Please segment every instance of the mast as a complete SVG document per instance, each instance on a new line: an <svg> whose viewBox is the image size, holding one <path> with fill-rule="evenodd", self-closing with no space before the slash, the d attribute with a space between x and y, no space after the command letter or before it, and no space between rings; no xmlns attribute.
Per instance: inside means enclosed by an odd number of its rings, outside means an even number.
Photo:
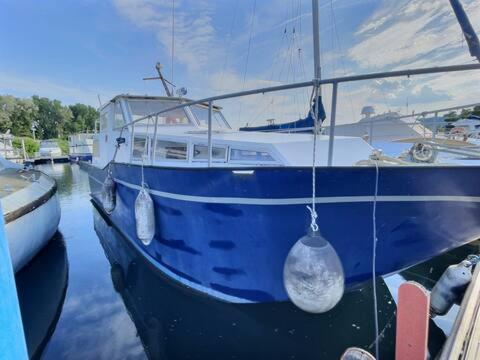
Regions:
<svg viewBox="0 0 480 360"><path fill-rule="evenodd" d="M472 57L476 57L480 63L480 42L477 36L461 3L459 0L450 0L450 3L458 21L461 28L466 41L468 45L469 51Z"/></svg>
<svg viewBox="0 0 480 360"><path fill-rule="evenodd" d="M313 31L313 38L314 60L314 77L318 82L321 78L320 52L320 42L319 33L320 29L319 24L319 4L318 0L312 0L312 9ZM320 86L317 87L320 88Z"/></svg>

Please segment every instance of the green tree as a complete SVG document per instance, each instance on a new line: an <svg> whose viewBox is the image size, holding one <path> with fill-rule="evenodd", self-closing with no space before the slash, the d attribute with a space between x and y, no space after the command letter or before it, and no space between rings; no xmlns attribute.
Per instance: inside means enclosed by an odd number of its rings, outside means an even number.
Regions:
<svg viewBox="0 0 480 360"><path fill-rule="evenodd" d="M37 115L38 109L31 99L17 99L13 110L10 116L11 124L12 122L11 128L13 135L18 136L29 136L32 134L31 130L32 122Z"/></svg>
<svg viewBox="0 0 480 360"><path fill-rule="evenodd" d="M37 96L32 97L33 102L38 108L38 112L36 118L38 124L37 133L39 138L46 139L55 138L65 136L68 132L65 131L66 124L70 122L73 116L70 108L66 106L62 106L60 100L51 100L47 98L41 98Z"/></svg>
<svg viewBox="0 0 480 360"><path fill-rule="evenodd" d="M468 109L462 109L461 113L460 114L460 118L467 118L472 114L472 110Z"/></svg>
<svg viewBox="0 0 480 360"><path fill-rule="evenodd" d="M22 139L23 139L26 151L29 156L33 156L39 149L39 143L31 138L29 137L23 137L21 138L17 137L13 139L13 147L18 149L23 150L22 145Z"/></svg>
<svg viewBox="0 0 480 360"><path fill-rule="evenodd" d="M12 96L6 95L4 96L0 96L0 133L4 133L11 129L12 124L11 119L11 115L15 107L16 99Z"/></svg>
<svg viewBox="0 0 480 360"><path fill-rule="evenodd" d="M480 106L476 106L473 108L472 115L480 116Z"/></svg>
<svg viewBox="0 0 480 360"><path fill-rule="evenodd" d="M72 113L73 117L72 121L68 125L68 133L82 132L89 131L93 131L95 126L95 122L98 117L98 113L93 107L79 103L69 106Z"/></svg>
<svg viewBox="0 0 480 360"><path fill-rule="evenodd" d="M456 112L455 111L451 111L451 112L445 115L444 117L445 121L449 122L453 122L458 120L459 118Z"/></svg>

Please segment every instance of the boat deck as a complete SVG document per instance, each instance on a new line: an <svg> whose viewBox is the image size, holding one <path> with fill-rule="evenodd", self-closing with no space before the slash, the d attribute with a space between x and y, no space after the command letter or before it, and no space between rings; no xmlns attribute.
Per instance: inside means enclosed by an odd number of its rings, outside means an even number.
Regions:
<svg viewBox="0 0 480 360"><path fill-rule="evenodd" d="M0 171L0 199L5 197L30 185L31 183L28 179L33 176L38 177L36 172L22 170L10 168Z"/></svg>

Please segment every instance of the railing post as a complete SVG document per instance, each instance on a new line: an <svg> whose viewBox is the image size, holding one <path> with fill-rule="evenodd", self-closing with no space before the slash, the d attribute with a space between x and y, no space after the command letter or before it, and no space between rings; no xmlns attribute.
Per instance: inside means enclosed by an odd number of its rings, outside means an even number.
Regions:
<svg viewBox="0 0 480 360"><path fill-rule="evenodd" d="M158 119L158 115L156 115L154 125L154 131L152 149L151 160L152 166L155 159L155 153L157 138Z"/></svg>
<svg viewBox="0 0 480 360"><path fill-rule="evenodd" d="M374 121L370 120L369 129L369 142L370 146L372 144L373 132L373 122Z"/></svg>
<svg viewBox="0 0 480 360"><path fill-rule="evenodd" d="M338 82L333 82L332 97L331 115L330 126L329 138L328 153L328 166L332 166L333 158L334 135L335 133L336 112L337 100L337 94Z"/></svg>
<svg viewBox="0 0 480 360"><path fill-rule="evenodd" d="M212 110L213 104L212 106L212 101L209 101L208 106L208 167L211 167L212 155Z"/></svg>
<svg viewBox="0 0 480 360"><path fill-rule="evenodd" d="M438 126L437 122L438 112L435 112L434 117L434 122L432 138L435 139L437 130L437 126Z"/></svg>

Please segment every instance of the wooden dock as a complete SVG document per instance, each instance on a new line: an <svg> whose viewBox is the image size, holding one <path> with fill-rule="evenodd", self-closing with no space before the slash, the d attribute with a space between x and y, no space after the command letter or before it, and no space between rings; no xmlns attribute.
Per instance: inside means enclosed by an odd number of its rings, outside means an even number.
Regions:
<svg viewBox="0 0 480 360"><path fill-rule="evenodd" d="M475 269L472 280L465 294L458 314L453 326L452 331L445 344L439 359L443 360L450 359L456 359L475 360L480 359L480 263Z"/></svg>

